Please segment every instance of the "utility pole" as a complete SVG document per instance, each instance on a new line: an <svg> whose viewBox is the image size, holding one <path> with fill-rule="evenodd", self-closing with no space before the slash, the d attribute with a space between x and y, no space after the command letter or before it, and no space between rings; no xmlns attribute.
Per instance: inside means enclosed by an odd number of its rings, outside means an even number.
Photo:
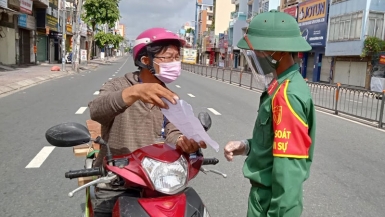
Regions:
<svg viewBox="0 0 385 217"><path fill-rule="evenodd" d="M195 32L193 40L193 48L197 48L197 31L196 33L197 27L197 23L199 19L198 18L198 0L196 0L195 9L195 29L194 27Z"/></svg>
<svg viewBox="0 0 385 217"><path fill-rule="evenodd" d="M62 16L62 23L61 21L62 29L62 41L61 46L62 44L62 71L66 71L66 57L65 59L66 53L66 43L65 45L66 39L66 11L65 0L61 0L60 5L61 3Z"/></svg>
<svg viewBox="0 0 385 217"><path fill-rule="evenodd" d="M73 66L74 71L78 73L79 71L79 56L80 48L79 50L80 44L80 29L81 31L80 25L80 21L82 12L83 0L78 0L77 3L76 12L75 31L75 36L73 40L74 44L73 54L72 58Z"/></svg>

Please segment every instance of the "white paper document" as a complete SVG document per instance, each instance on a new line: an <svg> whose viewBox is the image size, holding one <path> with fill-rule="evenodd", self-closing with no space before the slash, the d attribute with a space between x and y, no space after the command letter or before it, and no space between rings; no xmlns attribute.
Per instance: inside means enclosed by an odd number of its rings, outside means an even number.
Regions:
<svg viewBox="0 0 385 217"><path fill-rule="evenodd" d="M212 140L204 129L199 120L194 114L193 111L192 106L183 100L177 100L177 104L174 105L166 99L162 99L169 107L169 109L160 109L164 115L171 123L175 125L175 127L181 131L183 135L189 139L193 139L197 142L204 141L208 145L209 145L217 151L218 153L219 149L219 145L216 141Z"/></svg>

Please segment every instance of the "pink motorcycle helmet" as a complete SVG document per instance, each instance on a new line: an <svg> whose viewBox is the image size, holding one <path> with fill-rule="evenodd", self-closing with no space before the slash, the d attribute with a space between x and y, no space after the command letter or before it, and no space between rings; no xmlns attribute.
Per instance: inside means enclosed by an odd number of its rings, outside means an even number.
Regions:
<svg viewBox="0 0 385 217"><path fill-rule="evenodd" d="M158 42L164 40L174 40L179 42L181 47L185 46L186 41L178 36L178 35L170 31L163 28L151 28L147 30L146 30L139 35L136 39L133 48L133 59L135 63L135 65L139 65L142 66L138 55L142 52L142 50L147 48L147 46L153 44L151 43Z"/></svg>

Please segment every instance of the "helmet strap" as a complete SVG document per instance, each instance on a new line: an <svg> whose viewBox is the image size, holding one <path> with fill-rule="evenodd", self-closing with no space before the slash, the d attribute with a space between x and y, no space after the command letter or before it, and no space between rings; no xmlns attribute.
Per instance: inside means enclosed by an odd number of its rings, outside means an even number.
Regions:
<svg viewBox="0 0 385 217"><path fill-rule="evenodd" d="M147 48L147 54L149 58L150 61L148 67L147 67L152 74L155 74L155 70L153 66L153 59L154 61L153 54L149 51L149 47L147 45L146 50Z"/></svg>
<svg viewBox="0 0 385 217"><path fill-rule="evenodd" d="M253 52L255 51L249 39L248 38L247 33L247 29L245 35L244 33L244 38L249 47ZM274 78L277 79L278 77L276 73L277 72L273 72ZM273 59L272 56L270 56L271 60L269 60L273 63L274 60L275 62L277 61Z"/></svg>
<svg viewBox="0 0 385 217"><path fill-rule="evenodd" d="M140 60L136 60L135 63L142 68L148 69L150 67L147 65L143 64Z"/></svg>
<svg viewBox="0 0 385 217"><path fill-rule="evenodd" d="M250 49L254 51L254 49L249 39L248 38L247 34L244 34L244 38Z"/></svg>
<svg viewBox="0 0 385 217"><path fill-rule="evenodd" d="M147 65L141 62L141 60L136 60L135 63L142 68L148 69L152 74L155 74L155 70L153 66L153 59L152 55L148 53L149 61L150 63Z"/></svg>

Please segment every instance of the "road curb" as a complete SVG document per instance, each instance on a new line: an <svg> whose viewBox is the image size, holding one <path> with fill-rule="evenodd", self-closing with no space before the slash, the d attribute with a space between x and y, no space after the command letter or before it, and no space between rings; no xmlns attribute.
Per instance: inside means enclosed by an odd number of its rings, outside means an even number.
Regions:
<svg viewBox="0 0 385 217"><path fill-rule="evenodd" d="M0 96L7 93L14 91L19 90L26 87L32 86L36 84L41 83L48 80L52 80L56 78L59 78L67 76L72 74L74 73L69 73L65 74L55 74L44 76L40 76L33 78L27 79L12 83L1 86L0 87Z"/></svg>
<svg viewBox="0 0 385 217"><path fill-rule="evenodd" d="M5 94L10 93L14 91L20 90L20 89L36 85L37 84L42 83L46 81L55 79L75 74L78 74L71 70L67 70L69 71L64 72L49 74L48 75L35 77L12 83L0 86L0 97ZM108 63L101 63L103 64L95 63L91 63L86 66L80 66L80 67L84 68L79 70L81 70L79 74L84 73L82 72L93 71L100 67L99 66L107 65L111 65L116 62L121 59L120 58Z"/></svg>
<svg viewBox="0 0 385 217"><path fill-rule="evenodd" d="M4 94L11 93L9 92L20 90L20 89L35 85L49 80L53 80L59 78L75 74L73 71L66 71L68 72L57 74L51 74L43 76L40 76L12 83L1 86L0 87L0 96ZM82 73L81 71L79 74Z"/></svg>

